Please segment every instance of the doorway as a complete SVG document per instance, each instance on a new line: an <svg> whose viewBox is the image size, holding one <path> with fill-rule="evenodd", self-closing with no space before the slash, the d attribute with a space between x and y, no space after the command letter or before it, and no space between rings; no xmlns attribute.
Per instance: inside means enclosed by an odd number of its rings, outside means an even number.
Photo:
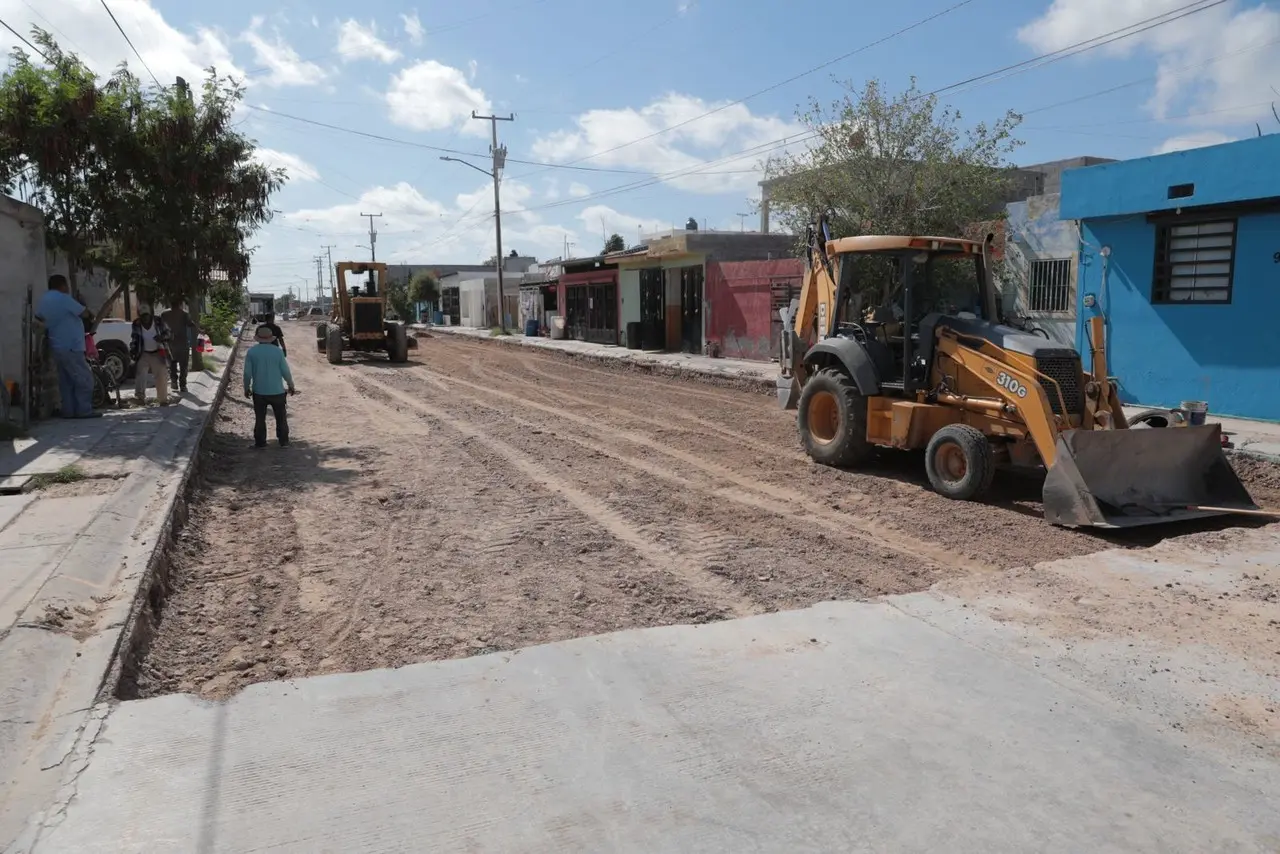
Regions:
<svg viewBox="0 0 1280 854"><path fill-rule="evenodd" d="M681 268L680 273L681 299L681 351L688 353L701 353L703 346L703 326L702 322L704 270L701 265Z"/></svg>
<svg viewBox="0 0 1280 854"><path fill-rule="evenodd" d="M665 324L664 271L660 267L640 270L641 347L645 350L665 350Z"/></svg>

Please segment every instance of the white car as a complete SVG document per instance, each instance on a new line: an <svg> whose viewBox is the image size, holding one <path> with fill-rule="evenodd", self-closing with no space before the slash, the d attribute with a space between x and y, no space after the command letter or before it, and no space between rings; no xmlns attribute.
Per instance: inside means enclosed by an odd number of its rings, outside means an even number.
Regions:
<svg viewBox="0 0 1280 854"><path fill-rule="evenodd" d="M103 365L118 383L123 382L132 372L133 365L129 353L132 325L130 321L119 318L104 318L99 324L93 336Z"/></svg>

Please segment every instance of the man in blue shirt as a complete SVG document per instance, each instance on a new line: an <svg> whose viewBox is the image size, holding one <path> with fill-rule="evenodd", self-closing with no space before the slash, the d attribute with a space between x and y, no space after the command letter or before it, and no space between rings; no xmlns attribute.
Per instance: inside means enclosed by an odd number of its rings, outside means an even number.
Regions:
<svg viewBox="0 0 1280 854"><path fill-rule="evenodd" d="M48 279L48 290L39 301L35 313L45 324L51 351L56 365L61 399L60 414L65 418L85 418L102 417L92 409L93 376L86 358L86 332L84 320L91 318L91 313L70 295L68 280L64 276L55 274Z"/></svg>
<svg viewBox="0 0 1280 854"><path fill-rule="evenodd" d="M268 407L272 410L276 426L276 434L281 448L289 445L289 430L287 420L287 395L297 394L288 363L283 350L275 344L275 336L268 324L258 326L255 335L256 344L246 354L244 364L244 396L253 400L255 415L254 439L256 448L265 448L267 439L266 416Z"/></svg>

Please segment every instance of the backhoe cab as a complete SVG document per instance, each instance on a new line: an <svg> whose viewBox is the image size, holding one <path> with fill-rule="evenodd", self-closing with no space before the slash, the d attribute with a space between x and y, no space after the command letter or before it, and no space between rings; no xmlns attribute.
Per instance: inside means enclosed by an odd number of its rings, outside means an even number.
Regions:
<svg viewBox="0 0 1280 854"><path fill-rule="evenodd" d="M806 275L799 298L781 312L783 322L778 399L786 409L796 409L800 439L811 459L832 466L858 466L881 448L923 449L929 483L941 494L960 500L979 498L990 485L998 466L1044 469L1044 514L1050 522L1066 526L1125 527L1257 509L1222 452L1218 426L1128 431L1114 380L1107 376L1102 318L1090 323L1092 372L1086 373L1076 350L1003 324L991 272L989 235L985 242L943 237L861 236L832 239L824 220L809 230Z"/></svg>
<svg viewBox="0 0 1280 854"><path fill-rule="evenodd" d="M336 283L330 320L316 325L317 349L326 354L330 364L341 364L344 350L366 352L385 351L390 362L404 363L408 360L408 330L404 323L390 320L387 316L387 265L381 263L339 262L335 265ZM364 285L354 284L348 290L347 274L368 275Z"/></svg>

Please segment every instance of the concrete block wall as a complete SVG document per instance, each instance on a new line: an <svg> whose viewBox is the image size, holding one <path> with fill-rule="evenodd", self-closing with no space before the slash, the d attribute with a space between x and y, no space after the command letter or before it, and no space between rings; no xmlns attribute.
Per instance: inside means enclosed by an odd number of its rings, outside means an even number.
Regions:
<svg viewBox="0 0 1280 854"><path fill-rule="evenodd" d="M22 375L23 351L29 345L23 334L24 309L29 297L33 306L47 288L47 274L43 217L39 209L8 197L0 197L0 262L4 264L5 275L0 277L0 379L19 382L22 388L26 389L27 381Z"/></svg>

